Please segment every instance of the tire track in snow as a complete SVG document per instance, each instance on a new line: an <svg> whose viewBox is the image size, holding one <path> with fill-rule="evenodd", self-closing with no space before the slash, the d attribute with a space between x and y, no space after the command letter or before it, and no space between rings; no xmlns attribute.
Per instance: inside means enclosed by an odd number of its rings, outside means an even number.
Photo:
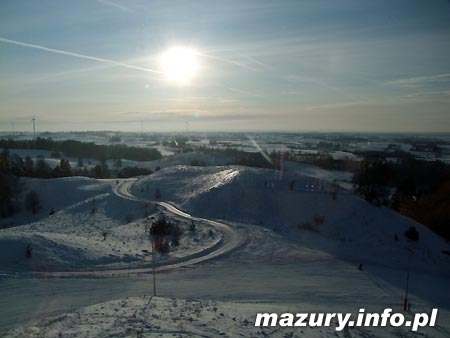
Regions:
<svg viewBox="0 0 450 338"><path fill-rule="evenodd" d="M157 264L155 271L158 272L165 271L188 266L208 260L216 259L232 253L244 244L248 237L237 231L228 225L217 221L195 217L178 209L174 206L166 202L157 202L137 197L131 194L129 189L138 179L134 179L121 182L113 188L114 193L120 197L131 200L148 203L155 203L172 213L190 220L207 222L223 235L221 240L212 246L194 254L178 258L171 261ZM153 267L142 267L140 268L124 268L76 271L37 272L25 273L16 273L15 276L52 277L113 277L127 275L152 274Z"/></svg>

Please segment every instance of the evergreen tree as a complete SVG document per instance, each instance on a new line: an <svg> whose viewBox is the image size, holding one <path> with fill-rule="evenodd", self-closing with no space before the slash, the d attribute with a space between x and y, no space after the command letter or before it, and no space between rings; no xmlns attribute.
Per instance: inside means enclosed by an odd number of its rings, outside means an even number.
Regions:
<svg viewBox="0 0 450 338"><path fill-rule="evenodd" d="M30 156L26 156L24 164L24 175L29 177L33 176L34 170L34 163Z"/></svg>

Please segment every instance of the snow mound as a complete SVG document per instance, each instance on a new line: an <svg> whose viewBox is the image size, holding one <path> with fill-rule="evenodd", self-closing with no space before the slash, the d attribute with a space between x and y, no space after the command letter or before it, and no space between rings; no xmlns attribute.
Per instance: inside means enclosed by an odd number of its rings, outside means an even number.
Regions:
<svg viewBox="0 0 450 338"><path fill-rule="evenodd" d="M138 181L133 187L132 192L135 196L151 199L155 199L155 193L158 189L161 194L160 200L172 202L177 205L183 205L188 201L206 193L212 190L228 184L237 178L245 169L237 167L192 167L182 165L163 169Z"/></svg>

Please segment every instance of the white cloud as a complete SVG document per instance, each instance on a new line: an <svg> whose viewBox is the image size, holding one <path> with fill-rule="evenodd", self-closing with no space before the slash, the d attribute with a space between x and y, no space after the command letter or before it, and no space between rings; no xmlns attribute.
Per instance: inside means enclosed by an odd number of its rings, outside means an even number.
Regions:
<svg viewBox="0 0 450 338"><path fill-rule="evenodd" d="M388 85L411 86L417 86L429 84L434 84L439 83L450 82L450 73L445 73L441 74L438 74L429 76L425 76L405 78L389 81L388 81L384 83Z"/></svg>

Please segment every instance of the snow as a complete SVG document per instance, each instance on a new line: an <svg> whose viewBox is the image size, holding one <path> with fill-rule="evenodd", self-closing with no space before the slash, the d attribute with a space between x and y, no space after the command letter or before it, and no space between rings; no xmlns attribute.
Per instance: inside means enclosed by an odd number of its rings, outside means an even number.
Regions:
<svg viewBox="0 0 450 338"><path fill-rule="evenodd" d="M323 170L313 166L287 162L284 171L230 166L192 167L188 165L198 154L191 153L159 160L162 170L135 180L99 180L83 178L67 178L48 180L26 180L25 189L38 191L42 201L42 210L34 216L24 211L7 221L17 226L0 230L0 310L0 328L11 329L6 336L19 337L137 336L274 337L449 337L450 325L441 318L448 318L450 306L448 290L450 257L441 252L449 249L448 243L425 227L388 209L374 206L354 195L347 188L352 175L344 172ZM407 328L354 328L336 335L333 328L256 328L252 325L257 312L306 312L313 311L356 312L361 306L377 312L388 306L401 311L405 278L408 268L411 273L410 298L415 311L428 311L434 306L440 306L439 326L410 334ZM198 259L195 263L158 271L158 297L148 298L152 291L151 274L151 248L143 219L149 216L156 217L162 209L156 202L167 202L196 219L197 231L195 235L188 234L190 220L164 209L167 216L181 224L186 234L178 248L174 248L168 257L158 257L159 264L169 264L193 255ZM232 241L239 242L224 254L212 256L210 260L199 260L218 246ZM86 276L75 272L102 271L116 268L121 277L105 278L104 274ZM409 242L403 234L411 224L419 230L419 242ZM74 272L62 279L30 272ZM33 259L24 258L25 248L30 242L33 247ZM232 229L230 233L218 230L215 219ZM155 195L157 188L162 194L158 200ZM209 230L215 231L212 238L208 237ZM144 268L132 276L134 269ZM362 262L363 272L356 269ZM48 215L52 207L57 213ZM208 158L212 163L221 159ZM294 181L293 190L288 186ZM335 200L332 191L337 191Z"/></svg>
<svg viewBox="0 0 450 338"><path fill-rule="evenodd" d="M37 179L27 180L24 184L28 190L38 190L42 205L41 211L34 216L24 212L14 217L14 224L23 224L21 225L0 230L0 247L2 251L0 258L0 272L14 272L64 271L140 267L151 265L151 243L145 221L147 217L157 217L160 213L154 204L147 202L140 202L121 198L113 192L116 180L97 180L77 177L46 180ZM197 222L197 231L193 235L188 231L190 223L182 218L177 218L167 215L169 219L176 221L184 232L179 246L173 247L168 255L158 257L158 262L174 260L200 252L216 245L221 238L221 234L215 230L213 226L204 222ZM25 254L28 244L33 248L33 259L26 258ZM55 210L54 214L48 215L51 208ZM211 229L213 236L208 235Z"/></svg>
<svg viewBox="0 0 450 338"><path fill-rule="evenodd" d="M177 166L162 170L137 182L132 190L136 196L140 194L150 199L156 188L160 190L164 200L169 201L192 214L204 217L248 224L260 225L301 241L305 246L318 248L345 259L376 262L389 266L405 266L411 258L417 268L425 269L450 268L450 257L441 252L449 247L444 240L423 226L386 208L374 206L344 189L337 192L336 199L332 198L333 184L316 177L321 177L320 173L314 177L307 175L312 168L291 166L286 173L265 169L259 169L234 166L200 168L183 166ZM419 231L421 240L416 243L410 243L403 235L409 226L415 226ZM323 218L323 224L315 224L316 217ZM288 184L295 180L294 190L290 190ZM399 241L394 240L396 234Z"/></svg>
<svg viewBox="0 0 450 338"><path fill-rule="evenodd" d="M22 208L20 212L11 218L2 219L0 225L19 225L33 222L48 216L52 208L56 211L60 210L75 204L83 202L97 195L101 195L110 190L113 183L111 180L98 180L81 177L72 177L68 178L46 179L21 179L22 198L30 191L37 191L40 202L40 212L34 215ZM21 201L20 205L23 205L23 201Z"/></svg>
<svg viewBox="0 0 450 338"><path fill-rule="evenodd" d="M400 336L417 337L421 336L430 337L446 337L449 331L441 327L423 328L417 333L411 333L408 328L358 327L348 328L336 333L334 327L256 327L253 322L257 312L280 313L303 313L305 310L319 312L321 308L314 304L301 305L259 304L196 300L187 300L172 298L150 297L134 297L116 300L87 307L73 312L42 320L29 326L17 329L9 334L10 337L112 337L251 337L350 337L354 335L368 337L396 337ZM330 308L327 311L342 311L342 309ZM407 314L406 318L411 321L413 316Z"/></svg>

